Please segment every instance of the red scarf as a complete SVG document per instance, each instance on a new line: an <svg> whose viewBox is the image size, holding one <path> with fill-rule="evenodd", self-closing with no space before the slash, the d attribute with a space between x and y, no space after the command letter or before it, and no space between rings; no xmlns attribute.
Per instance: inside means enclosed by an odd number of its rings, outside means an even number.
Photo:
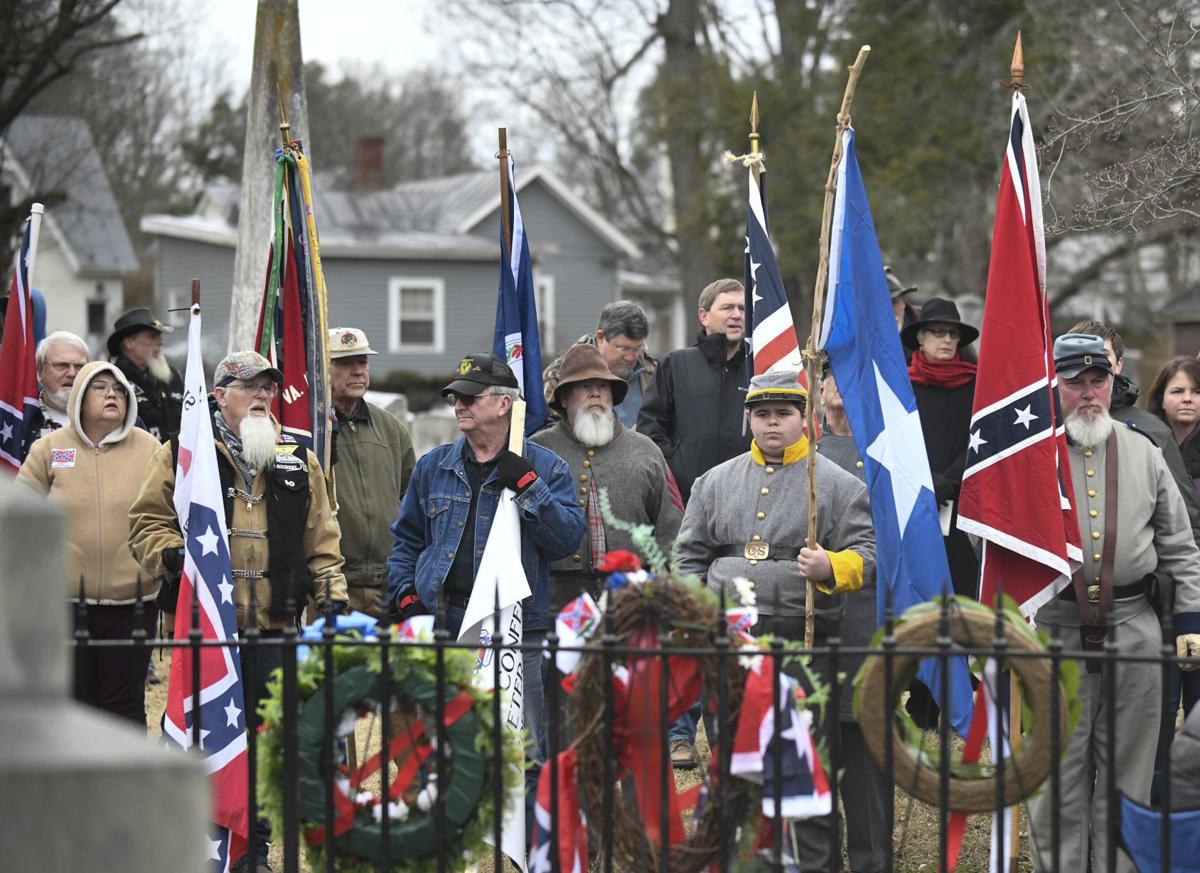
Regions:
<svg viewBox="0 0 1200 873"><path fill-rule="evenodd" d="M951 389L960 387L975 379L977 366L974 362L964 361L960 359L957 353L953 359L942 361L930 361L919 349L913 354L908 372L912 383L927 385L944 389Z"/></svg>

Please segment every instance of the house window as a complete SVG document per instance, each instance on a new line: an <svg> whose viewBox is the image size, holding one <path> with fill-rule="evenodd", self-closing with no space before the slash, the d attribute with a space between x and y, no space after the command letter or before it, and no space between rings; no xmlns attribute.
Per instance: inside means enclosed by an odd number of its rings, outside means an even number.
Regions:
<svg viewBox="0 0 1200 873"><path fill-rule="evenodd" d="M539 339L543 354L558 352L555 334L555 284L553 275L539 275L535 274L534 281L535 298L538 316Z"/></svg>
<svg viewBox="0 0 1200 873"><path fill-rule="evenodd" d="M109 332L109 328L107 312L107 302L104 298L97 299L93 298L86 301L86 313L87 333L91 335L102 336Z"/></svg>
<svg viewBox="0 0 1200 873"><path fill-rule="evenodd" d="M393 353L441 353L444 349L444 281L439 278L404 278L392 278L389 283L389 351Z"/></svg>

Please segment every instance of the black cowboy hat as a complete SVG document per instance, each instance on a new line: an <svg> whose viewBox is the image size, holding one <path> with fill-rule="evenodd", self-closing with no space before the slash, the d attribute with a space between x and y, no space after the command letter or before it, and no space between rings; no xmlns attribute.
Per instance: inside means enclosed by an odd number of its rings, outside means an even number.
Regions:
<svg viewBox="0 0 1200 873"><path fill-rule="evenodd" d="M120 315L115 322L113 333L107 338L107 347L110 357L115 358L120 356L121 352L120 344L124 338L143 330L149 329L162 333L173 333L174 328L162 322L154 316L150 309L146 307L137 307L128 310Z"/></svg>
<svg viewBox="0 0 1200 873"><path fill-rule="evenodd" d="M979 336L979 330L961 320L956 304L950 300L935 297L928 300L921 308L919 320L904 326L899 335L905 347L914 350L918 349L917 332L934 323L947 323L957 326L960 332L959 348L974 342Z"/></svg>

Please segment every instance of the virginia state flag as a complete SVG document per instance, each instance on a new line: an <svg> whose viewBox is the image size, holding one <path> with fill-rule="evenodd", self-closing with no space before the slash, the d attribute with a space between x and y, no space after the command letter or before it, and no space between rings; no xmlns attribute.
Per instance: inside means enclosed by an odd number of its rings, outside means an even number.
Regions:
<svg viewBox="0 0 1200 873"><path fill-rule="evenodd" d="M528 242L517 198L513 162L510 155L507 170L509 179L508 192L509 202L501 205L509 214L512 231L512 245L510 249L505 238L503 221L500 236L501 254L500 279L492 353L508 362L516 377L526 403L525 435L530 436L546 424L547 412L543 390L541 352L536 301Z"/></svg>
<svg viewBox="0 0 1200 873"><path fill-rule="evenodd" d="M984 539L980 601L990 605L1001 592L1013 597L1028 617L1069 583L1074 568L1082 559L1078 526L1069 486L1071 480L1064 428L1057 401L1057 385L1045 282L1045 257L1040 188L1033 137L1024 95L1018 91L1013 96L1009 136L998 195L969 443L960 497L958 527Z"/></svg>
<svg viewBox="0 0 1200 873"><path fill-rule="evenodd" d="M8 298L2 343L0 347L0 465L13 474L19 469L24 459L22 454L27 426L38 407L39 392L35 361L34 316L30 290L30 263L33 257L35 229L35 217L31 216L25 223L21 244L14 261L14 271Z"/></svg>
<svg viewBox="0 0 1200 873"><path fill-rule="evenodd" d="M208 406L201 350L201 318L198 306L193 306L188 338L188 356L173 503L184 534L185 558L175 618L174 639L186 641L192 628L190 604L198 600L200 627L204 641L235 641L237 633L231 565L215 446ZM246 720L238 650L236 646L211 646L200 649L200 689L192 688L193 665L191 649L176 648L171 664L163 734L182 748L192 748L195 721L199 713L200 750L212 779L213 797L212 822L218 830L209 856L221 873L246 853L248 830L247 794L248 790Z"/></svg>
<svg viewBox="0 0 1200 873"><path fill-rule="evenodd" d="M839 166L831 239L828 290L819 346L826 350L865 471L875 529L877 552L878 614L880 619L889 600L896 613L953 591L919 415L895 323L888 285L855 149L853 129L843 133L843 156ZM971 689L965 658L950 659L950 720L959 735L967 733L972 709ZM917 674L940 700L938 663L927 659Z"/></svg>

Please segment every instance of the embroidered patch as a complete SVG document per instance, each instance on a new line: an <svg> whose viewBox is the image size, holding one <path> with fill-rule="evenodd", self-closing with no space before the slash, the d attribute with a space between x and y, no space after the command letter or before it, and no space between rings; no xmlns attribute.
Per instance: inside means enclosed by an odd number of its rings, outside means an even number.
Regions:
<svg viewBox="0 0 1200 873"><path fill-rule="evenodd" d="M290 453L286 454L277 454L275 458L275 468L281 470L298 471L304 467L304 463L301 459Z"/></svg>
<svg viewBox="0 0 1200 873"><path fill-rule="evenodd" d="M76 448L58 450L52 448L50 451L51 468L74 468L76 460Z"/></svg>
<svg viewBox="0 0 1200 873"><path fill-rule="evenodd" d="M471 372L472 366L472 362L468 359L461 360L457 371L459 375L466 375Z"/></svg>

